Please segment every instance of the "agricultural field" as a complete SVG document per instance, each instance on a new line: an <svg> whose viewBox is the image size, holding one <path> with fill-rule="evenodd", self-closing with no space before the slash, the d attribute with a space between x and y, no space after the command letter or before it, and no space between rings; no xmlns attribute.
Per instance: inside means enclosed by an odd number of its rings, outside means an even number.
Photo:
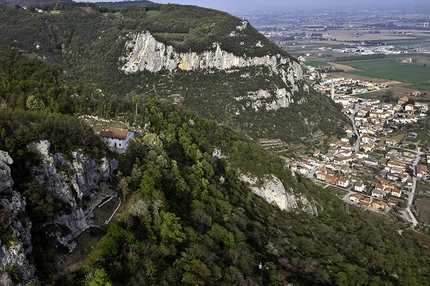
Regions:
<svg viewBox="0 0 430 286"><path fill-rule="evenodd" d="M418 218L420 222L427 223L429 222L430 214L430 197L420 197L418 202L417 206L419 213L419 214Z"/></svg>
<svg viewBox="0 0 430 286"><path fill-rule="evenodd" d="M343 64L353 68L346 71L355 75L363 75L377 78L381 78L414 84L418 84L430 91L430 55L426 55L425 57L421 56L420 57L419 63L408 63L398 62L403 60L405 61L409 58L389 57L382 59L344 62ZM410 58L416 58L412 54ZM425 84L429 82L429 86Z"/></svg>
<svg viewBox="0 0 430 286"><path fill-rule="evenodd" d="M417 198L415 202L415 207L417 208L418 212L418 217L417 217L420 222L427 223L430 221L430 183L421 181L417 183L418 194Z"/></svg>

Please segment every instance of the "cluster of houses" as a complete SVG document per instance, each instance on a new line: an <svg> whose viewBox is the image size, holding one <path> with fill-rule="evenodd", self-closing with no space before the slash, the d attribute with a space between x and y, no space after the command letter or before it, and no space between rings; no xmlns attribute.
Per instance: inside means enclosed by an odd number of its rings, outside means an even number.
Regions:
<svg viewBox="0 0 430 286"><path fill-rule="evenodd" d="M346 97L349 99L343 99L343 95L349 95L360 94L376 90L387 88L387 85L384 83L379 84L361 80L355 79L335 78L330 79L326 79L314 84L313 88L323 94L331 95L333 99L349 101L354 100L358 103L359 98L354 98Z"/></svg>
<svg viewBox="0 0 430 286"><path fill-rule="evenodd" d="M349 198L351 202L364 207L370 207L381 210L384 210L388 208L388 203L382 200L367 196L366 196L359 194L350 194Z"/></svg>
<svg viewBox="0 0 430 286"><path fill-rule="evenodd" d="M412 176L419 178L428 178L427 166L418 162L417 153L412 150L404 150L411 146L405 143L405 139L396 138L388 138L400 125L418 121L427 118L428 104L420 103L415 103L406 96L399 98L395 104L383 103L376 99L365 100L350 96L332 95L335 101L340 99L343 106L343 112L354 120L355 128L348 128L346 137L330 144L330 149L323 154L318 151L314 152L313 156L290 160L290 168L295 172L307 177L311 177L321 182L356 192L349 200L361 205L373 207L379 209L385 209L387 204L383 200L389 197L401 198L404 193L412 188L413 184ZM416 133L410 132L408 137L417 137ZM430 163L430 155L427 155L426 163ZM380 182L372 183L375 179Z"/></svg>
<svg viewBox="0 0 430 286"><path fill-rule="evenodd" d="M382 46L355 46L338 49L334 49L332 50L339 53L358 54L363 55L384 54L401 54L401 51L395 48L394 46L390 45L386 45Z"/></svg>

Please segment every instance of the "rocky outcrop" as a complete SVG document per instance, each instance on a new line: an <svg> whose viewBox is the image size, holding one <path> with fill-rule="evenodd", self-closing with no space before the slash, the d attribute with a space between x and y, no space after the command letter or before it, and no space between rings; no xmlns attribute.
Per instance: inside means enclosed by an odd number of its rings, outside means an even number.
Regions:
<svg viewBox="0 0 430 286"><path fill-rule="evenodd" d="M0 193L4 190L6 190L11 189L13 185L13 181L11 176L10 169L9 165L13 163L13 159L11 158L7 152L0 150Z"/></svg>
<svg viewBox="0 0 430 286"><path fill-rule="evenodd" d="M106 181L112 176L113 172L117 167L118 163L115 159L111 160L104 158L98 161L78 152L72 152L70 160L65 159L63 155L58 153L54 154L50 153L50 143L47 141L30 144L28 148L40 156L42 164L34 169L32 173L36 181L45 186L47 191L54 197L68 204L72 207L72 212L67 214L63 213L54 219L54 224L65 226L70 230L70 233L64 234L58 231L54 235L58 242L68 247L72 252L76 245L74 239L84 231L90 228L93 224L92 220L94 208L106 197L111 196L116 196L115 192L110 190L105 184L100 184ZM79 206L84 204L84 208Z"/></svg>
<svg viewBox="0 0 430 286"><path fill-rule="evenodd" d="M7 152L0 151L0 207L2 220L0 226L1 230L0 249L0 285L24 285L37 282L37 278L35 274L35 268L26 257L32 252L31 235L30 231L32 226L30 221L27 220L23 214L25 213L26 199L17 192L12 190L13 182L9 165L14 162Z"/></svg>
<svg viewBox="0 0 430 286"><path fill-rule="evenodd" d="M235 100L240 101L245 101L245 107L250 107L256 111L262 108L264 108L269 111L270 110L276 110L280 108L285 108L289 106L294 100L292 97L291 93L286 90L286 88L276 89L273 96L272 92L265 90L259 90L255 92L248 92L248 96L235 97Z"/></svg>
<svg viewBox="0 0 430 286"><path fill-rule="evenodd" d="M227 70L238 68L261 66L269 67L272 73L280 77L293 93L301 89L308 91L307 85L303 84L304 80L303 71L299 63L281 55L268 55L260 57L255 57L239 56L223 50L220 43L213 43L212 49L202 53L198 53L190 51L186 53L177 53L173 47L159 42L152 36L150 32L146 31L141 33L129 35L130 39L125 45L126 55L120 58L121 65L120 69L126 73L130 74L145 70L156 72L165 69L172 71L178 69L189 71L210 69ZM236 32L246 29L247 25L243 25L237 26L230 36L234 37ZM261 43L256 43L257 47L262 47Z"/></svg>
<svg viewBox="0 0 430 286"><path fill-rule="evenodd" d="M250 184L252 192L262 197L269 203L277 205L280 209L288 211L302 211L313 215L318 216L318 210L314 203L311 203L305 195L303 194L296 195L291 188L287 191L284 186L280 179L273 175L268 176L262 180L245 174L240 175L240 179Z"/></svg>
<svg viewBox="0 0 430 286"><path fill-rule="evenodd" d="M63 155L58 153L54 154L50 154L50 143L47 141L40 142L31 144L27 147L34 152L38 153L41 157L43 163L39 167L35 168L34 173L35 179L40 183L46 184L47 190L55 197L69 204L74 208L77 206L76 197L80 200L98 186L99 182L108 180L117 167L118 163L115 159L110 161L104 158L99 162L85 155L78 152L72 152L70 161L65 159Z"/></svg>

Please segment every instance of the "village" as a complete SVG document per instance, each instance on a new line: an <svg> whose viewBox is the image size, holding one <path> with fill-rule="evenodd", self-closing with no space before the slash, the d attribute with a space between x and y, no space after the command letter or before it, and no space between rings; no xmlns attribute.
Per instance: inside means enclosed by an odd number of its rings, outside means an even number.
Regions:
<svg viewBox="0 0 430 286"><path fill-rule="evenodd" d="M398 98L396 102L385 103L377 99L366 99L360 98L354 95L387 88L385 84L378 85L373 83L350 79L339 78L323 80L314 85L314 89L330 97L337 103L342 104L344 114L350 118L352 125L346 131L346 137L331 143L328 152L317 151L297 159L291 159L289 163L291 170L298 174L312 179L316 182L326 187L334 187L346 190L346 195L342 198L346 202L374 212L387 213L393 206L403 219L417 226L417 221L411 208L415 192L417 180L429 180L426 163L430 163L430 154L421 150L423 142L416 141L417 133L400 130L407 124L412 124L427 119L429 107L427 103L421 103L416 100L421 94L418 92Z"/></svg>

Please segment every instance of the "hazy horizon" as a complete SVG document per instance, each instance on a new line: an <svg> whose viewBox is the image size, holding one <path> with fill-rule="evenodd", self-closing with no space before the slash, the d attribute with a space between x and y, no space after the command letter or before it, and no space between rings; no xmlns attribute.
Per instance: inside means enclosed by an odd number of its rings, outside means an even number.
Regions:
<svg viewBox="0 0 430 286"><path fill-rule="evenodd" d="M368 0L355 1L347 0L310 0L306 1L300 0L291 0L287 1L279 0L273 0L269 3L261 1L251 0L237 0L233 1L229 0L220 0L216 1L204 0L159 0L154 2L164 4L170 3L174 4L193 5L220 10L228 12L239 11L254 11L259 10L263 11L278 10L305 9L345 9L349 8L356 9L363 9L363 10L372 8L397 9L403 9L419 7L428 8L430 9L430 0L411 0L407 2L400 0L378 0L380 1Z"/></svg>

